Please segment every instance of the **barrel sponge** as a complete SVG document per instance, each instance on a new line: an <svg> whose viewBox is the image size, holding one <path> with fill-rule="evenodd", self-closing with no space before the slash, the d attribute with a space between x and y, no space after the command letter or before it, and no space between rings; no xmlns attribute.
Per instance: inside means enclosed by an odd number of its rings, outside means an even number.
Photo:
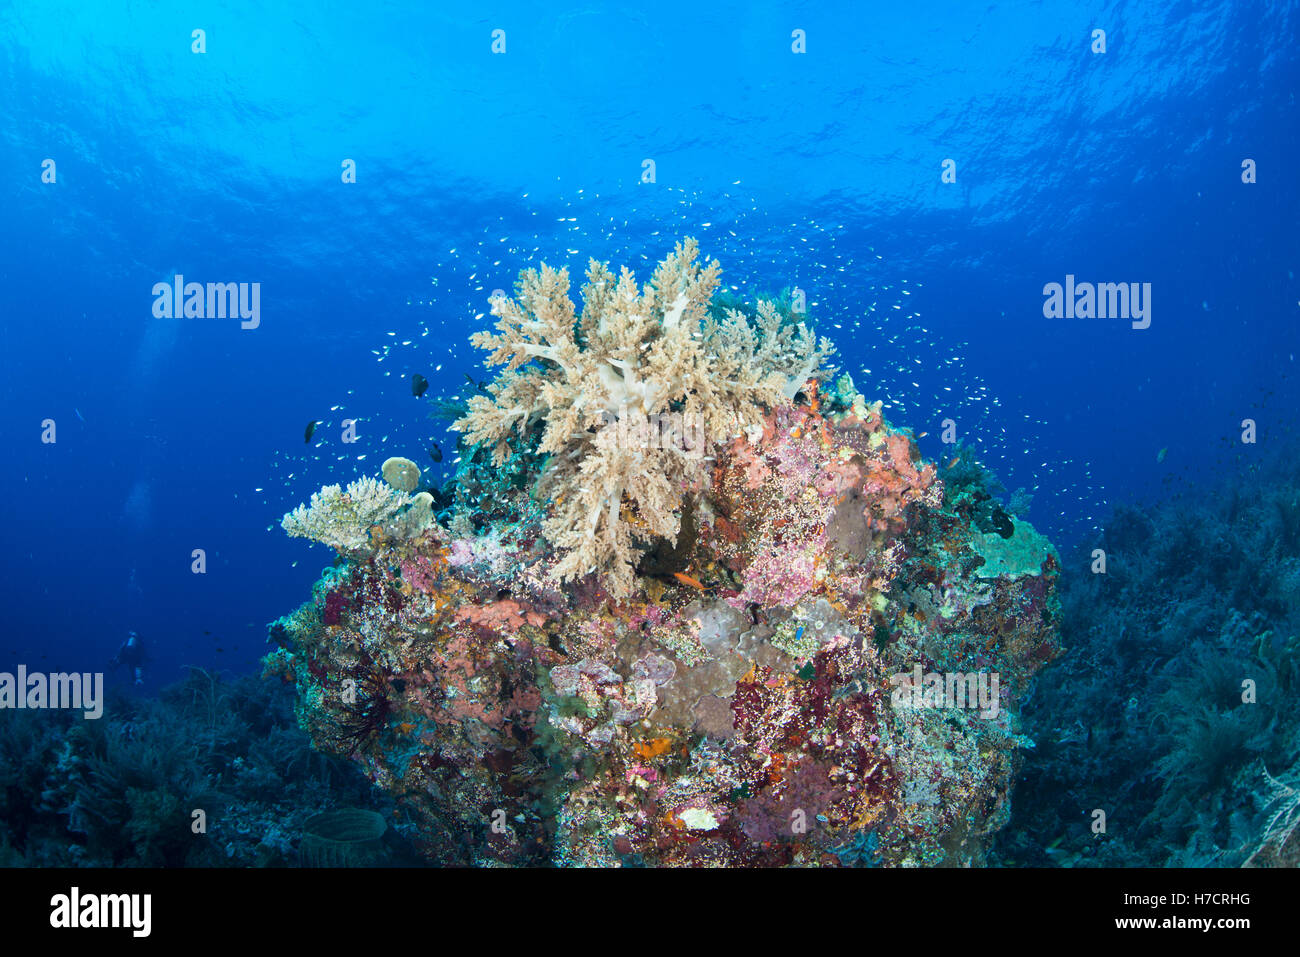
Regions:
<svg viewBox="0 0 1300 957"><path fill-rule="evenodd" d="M386 483L394 488L407 493L414 492L418 485L421 477L420 468L412 461L402 457L391 457L382 464L382 474Z"/></svg>

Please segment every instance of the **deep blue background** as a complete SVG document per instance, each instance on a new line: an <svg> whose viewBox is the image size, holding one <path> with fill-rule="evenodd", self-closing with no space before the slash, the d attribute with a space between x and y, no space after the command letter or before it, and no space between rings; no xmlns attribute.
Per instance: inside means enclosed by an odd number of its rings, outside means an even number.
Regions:
<svg viewBox="0 0 1300 957"><path fill-rule="evenodd" d="M1011 487L1038 487L1030 518L1065 544L1085 534L1114 502L1156 495L1234 464L1239 420L1256 416L1264 449L1295 424L1298 281L1296 3L734 3L591 4L569 11L533 3L410 4L99 4L73 1L0 5L0 522L0 666L98 669L132 626L154 642L153 683L174 679L184 662L249 670L264 647L265 623L301 602L330 552L279 532L278 516L328 481L346 481L397 453L417 459L440 432L406 378L418 370L448 396L481 372L466 337L484 323L488 295L540 258L582 269L589 254L648 270L678 237L695 234L732 283L752 290L799 284L863 393L888 400L892 421L914 428L933 457L941 419L952 415ZM1153 282L1154 319L1146 332L1116 322L1044 320L1042 286L1069 273L1082 280ZM191 280L261 282L262 325L151 318L151 286L179 272ZM342 447L337 423L358 416L362 442ZM207 549L208 574L190 574L190 550ZM39 443L44 418L58 422L58 444ZM1240 183L1244 158L1258 162L1258 184ZM342 159L357 161L358 183L340 183ZM957 184L939 182L943 159L957 161ZM1107 53L1090 52L1092 29L1107 30ZM56 159L58 183L41 184L44 158ZM206 29L207 53L191 53L192 29ZM807 54L790 52L793 29L807 31ZM657 162L657 183L639 183L645 158ZM301 436L310 419L326 420L311 446ZM506 30L507 53L490 53L495 28Z"/></svg>

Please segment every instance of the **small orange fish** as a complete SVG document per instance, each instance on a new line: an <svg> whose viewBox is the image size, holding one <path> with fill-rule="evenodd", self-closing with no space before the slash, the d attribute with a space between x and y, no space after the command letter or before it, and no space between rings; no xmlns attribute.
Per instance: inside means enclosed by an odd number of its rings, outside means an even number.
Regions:
<svg viewBox="0 0 1300 957"><path fill-rule="evenodd" d="M404 722L397 725L397 727L400 732L404 734L408 734L415 729L415 724Z"/></svg>
<svg viewBox="0 0 1300 957"><path fill-rule="evenodd" d="M704 585L695 578L680 572L673 572L674 577L682 583L698 590L704 591Z"/></svg>

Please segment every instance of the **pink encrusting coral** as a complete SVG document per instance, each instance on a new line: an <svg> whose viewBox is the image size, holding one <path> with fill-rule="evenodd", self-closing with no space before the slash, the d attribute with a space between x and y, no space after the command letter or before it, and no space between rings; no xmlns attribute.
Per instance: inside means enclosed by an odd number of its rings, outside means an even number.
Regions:
<svg viewBox="0 0 1300 957"><path fill-rule="evenodd" d="M807 542L799 541L760 550L744 570L742 576L743 588L739 595L728 600L734 606L741 609L751 604L793 607L806 595L819 589L818 564L825 547L824 540Z"/></svg>
<svg viewBox="0 0 1300 957"><path fill-rule="evenodd" d="M508 598L484 605L464 605L455 612L455 620L459 622L469 622L500 633L513 633L524 624L540 625L545 622L546 616L534 611L525 609L518 603Z"/></svg>
<svg viewBox="0 0 1300 957"><path fill-rule="evenodd" d="M481 340L510 371L473 409L462 470L480 494L492 492L491 511L415 532L400 507L358 546L355 534L338 537L345 556L316 599L276 624L286 646L268 658L268 669L292 678L301 690L301 716L320 748L350 754L420 822L429 858L447 864L718 865L979 864L1004 818L1020 747L1018 707L1036 670L1057 654L1054 551L1026 523L1015 521L1010 538L981 526L963 498L950 495L907 434L891 427L844 376L836 384L791 382L810 367L763 344L801 341L770 303L762 309L768 332L745 335L739 313L718 321L707 308L717 269L696 264L693 243L680 246L644 289L593 264L580 314L567 299L567 277L554 271L526 274L517 301L498 303L499 334ZM633 461L585 432L584 395L597 408L634 397L650 406L668 395L684 396L731 423L707 456L679 468L653 456ZM723 373L705 351L668 352L679 324L716 337L729 322L732 356L766 356L769 366L745 380L767 391L742 409L706 381ZM960 703L919 706L905 691L915 669L971 682L998 677L997 694L975 711ZM660 470L645 485L617 478L631 468ZM483 463L494 454L507 461L496 486ZM551 469L550 496L537 497L539 474Z"/></svg>
<svg viewBox="0 0 1300 957"><path fill-rule="evenodd" d="M437 579L435 563L423 555L415 555L402 562L400 566L402 579L415 589L426 594L434 593Z"/></svg>

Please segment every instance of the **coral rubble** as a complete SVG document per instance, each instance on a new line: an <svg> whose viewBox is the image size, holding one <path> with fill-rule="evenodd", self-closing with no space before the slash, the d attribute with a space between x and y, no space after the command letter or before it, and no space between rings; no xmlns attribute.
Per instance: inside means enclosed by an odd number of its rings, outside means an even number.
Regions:
<svg viewBox="0 0 1300 957"><path fill-rule="evenodd" d="M715 865L959 865L981 863L1006 816L1021 736L1018 711L1034 672L1057 655L1056 552L1025 521L982 519L969 494L957 494L844 375L829 389L822 365L830 346L768 302L751 314L711 306L718 266L699 267L690 241L678 246L643 289L593 262L579 316L568 298L565 272L524 272L517 300L497 299L498 334L475 337L508 371L470 406L457 500L478 506L449 524L403 521L407 505L348 508L337 524L320 515L285 523L339 548L340 560L317 584L313 599L272 626L280 647L266 665L298 685L300 720L322 750L349 755L420 820L426 855L448 864ZM702 420L708 455L641 441L618 425L635 414L686 413ZM370 521L363 548L354 531Z"/></svg>

